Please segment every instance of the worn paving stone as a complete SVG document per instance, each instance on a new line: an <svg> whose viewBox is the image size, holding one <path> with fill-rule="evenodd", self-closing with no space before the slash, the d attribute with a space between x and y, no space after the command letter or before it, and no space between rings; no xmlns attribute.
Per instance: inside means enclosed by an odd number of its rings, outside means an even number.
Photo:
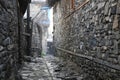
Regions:
<svg viewBox="0 0 120 80"><path fill-rule="evenodd" d="M74 77L76 80L80 80L82 79L81 76L78 76L79 74L77 69L75 65L74 64L74 63L67 61L63 61L58 58L55 57L50 55L48 55L43 58L38 57L33 60L36 60L36 63L31 62L27 62L23 63L25 64L23 68L22 69L21 71L20 69L20 74L21 74L23 79L26 80L72 80L73 78ZM72 77L70 76L74 76L73 77ZM49 68L49 72L48 70Z"/></svg>
<svg viewBox="0 0 120 80"><path fill-rule="evenodd" d="M82 68L83 72L83 74L86 73L88 74L84 80L107 80L111 79L112 80L116 80L116 76L119 76L120 73L118 69L118 73L114 72L111 71L112 68L117 65L120 66L119 61L120 51L119 53L120 48L119 43L120 37L120 30L119 21L120 14L119 16L120 10L120 1L118 0L89 0L89 2L87 3L78 10L73 13L71 13L71 9L69 9L69 3L67 3L71 1L66 2L63 0L62 0L54 7L53 12L54 10L54 16L53 14L54 20L53 19L54 25L54 42L55 47L64 49L62 50L56 49L56 55L57 55L68 60L71 60L75 62ZM74 55L79 54L84 56L88 56L101 60L103 60L102 65L102 67L99 65L96 64L100 62L99 61L93 60L94 61L90 64L87 58L83 58L82 56L77 59L78 56L75 56L67 54L67 53L71 53L69 51L73 52ZM106 67L106 62L109 62L109 68L107 65ZM66 9L69 13L70 10L70 15L66 13ZM65 18L62 16L67 16L65 15L69 15L69 16ZM80 0L75 0L75 2L78 1L82 1ZM55 17L58 15L60 15L59 17ZM96 63L94 65L94 62L98 62ZM66 50L68 51L63 51ZM60 70L55 70L58 71ZM58 22L59 20L59 24Z"/></svg>
<svg viewBox="0 0 120 80"><path fill-rule="evenodd" d="M1 52L4 48L4 47L0 45L0 50Z"/></svg>

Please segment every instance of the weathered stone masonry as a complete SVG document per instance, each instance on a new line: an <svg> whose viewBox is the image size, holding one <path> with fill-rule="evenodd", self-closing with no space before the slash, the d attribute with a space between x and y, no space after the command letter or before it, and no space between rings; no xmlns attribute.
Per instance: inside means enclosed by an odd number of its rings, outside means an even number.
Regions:
<svg viewBox="0 0 120 80"><path fill-rule="evenodd" d="M42 51L42 28L36 23L33 24L34 27L32 33L32 44L31 42L32 46L31 44L32 50L32 55L35 56L40 56L40 54Z"/></svg>
<svg viewBox="0 0 120 80"><path fill-rule="evenodd" d="M55 4L54 7L54 42L57 49L57 54L61 55L66 58L74 61L79 65L80 69L80 73L84 75L83 79L86 80L119 80L120 78L120 26L119 22L120 14L120 1L118 0L86 0L89 2L85 3L84 1L80 0L75 0L77 1L81 1L81 5L79 6L78 7L76 11L71 10L69 3L70 0L66 3L64 2L67 0L61 0L61 1ZM73 55L69 55L70 52Z"/></svg>
<svg viewBox="0 0 120 80"><path fill-rule="evenodd" d="M0 65L1 63L0 67L1 65L0 70L0 78L1 80L5 80L16 72L15 71L14 69L17 69L16 64L15 64L17 60L18 50L18 42L17 44L18 38L18 19L16 3L17 3L16 0L14 1L12 1L8 0L10 1L5 2L7 1L2 1L0 4L0 14L1 12L0 17Z"/></svg>
<svg viewBox="0 0 120 80"><path fill-rule="evenodd" d="M21 64L21 62L22 58L21 60L23 53L23 49L22 51L24 45L22 45L25 40L21 38L23 38L23 37L22 33L19 31L23 31L24 27L23 29L23 23L22 18L25 11L21 9L26 9L27 6L23 8L22 6L21 8L21 2L20 5L18 0L0 0L0 80L19 80L18 70L20 66L19 64ZM27 5L26 1L21 0L20 2L22 1Z"/></svg>

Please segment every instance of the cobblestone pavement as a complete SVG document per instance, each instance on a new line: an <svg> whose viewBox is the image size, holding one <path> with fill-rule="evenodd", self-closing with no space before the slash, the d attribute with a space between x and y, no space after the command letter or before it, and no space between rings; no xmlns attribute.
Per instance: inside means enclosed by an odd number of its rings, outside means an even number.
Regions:
<svg viewBox="0 0 120 80"><path fill-rule="evenodd" d="M78 71L77 68L76 68L74 63L68 62L66 60L66 62L59 59L50 55L48 55L42 58L40 57L36 57L36 58L31 61L33 62L25 62L25 64L21 71L20 70L20 74L21 74L23 79L26 80L81 80L82 77L78 76L80 74L76 71Z"/></svg>

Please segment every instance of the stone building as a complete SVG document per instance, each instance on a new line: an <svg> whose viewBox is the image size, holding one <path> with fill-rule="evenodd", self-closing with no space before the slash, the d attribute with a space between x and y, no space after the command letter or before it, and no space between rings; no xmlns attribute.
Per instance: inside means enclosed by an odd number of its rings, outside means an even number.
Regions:
<svg viewBox="0 0 120 80"><path fill-rule="evenodd" d="M22 58L24 53L25 53L24 49L25 45L24 46L25 42L25 35L24 37L23 33L25 30L23 26L23 16L27 8L27 6L30 1L31 0L0 0L0 80L20 80L17 78L21 78L20 77L18 73L18 70L22 64Z"/></svg>
<svg viewBox="0 0 120 80"><path fill-rule="evenodd" d="M36 12L34 11L33 13L31 10L31 14L35 13L38 12L35 16L30 15L32 16L32 20L33 24L32 27L33 25L32 36L32 41L31 45L32 43L33 55L36 54L34 55L39 54L40 56L42 52L43 53L46 54L47 50L47 43L48 31L49 21L48 16L48 12L45 6L46 5L44 1L44 3L40 2L42 3L38 3L40 4L38 5L35 4L33 5L38 7L38 11L37 9ZM32 9L32 6L31 7Z"/></svg>
<svg viewBox="0 0 120 80"><path fill-rule="evenodd" d="M120 80L120 0L46 0L48 2L49 6L53 8L53 25L54 29L53 36L53 43L56 51L55 55L59 56L61 59L65 59L65 61L70 60L75 63L77 64L77 68L79 71L79 75L76 76L82 76L82 80ZM23 20L23 16L28 8L28 12L29 10L29 4L31 0L0 0L0 80L22 80L21 76L19 74L19 69L23 66L23 62L25 58L26 59L25 55L30 55L26 57L31 59L30 52L31 54L32 48L38 54L42 52L46 53L47 47L47 37L48 33L47 32L49 23L48 16L46 9L46 3L42 3L34 2L36 6L37 7L41 9L36 15L36 11L33 7L33 12L31 20L30 19L30 14L26 20ZM43 8L39 6L44 5L45 5L45 7ZM38 0L32 0L34 1L40 1ZM42 1L40 2L45 1L45 0L40 0ZM35 59L32 61L35 62ZM50 73L50 70L47 71ZM42 72L37 71L40 73ZM45 61L44 58L43 61ZM36 67L35 70L37 70ZM47 7L48 9L48 4ZM30 23L29 25L27 24Z"/></svg>
<svg viewBox="0 0 120 80"><path fill-rule="evenodd" d="M119 80L120 78L120 26L119 22L120 12L120 1L118 0L61 0L58 2L54 3L54 5L50 3L51 7L53 5L54 13L54 42L57 52L56 54L65 58L73 61L78 64L78 65L80 69L80 73L84 76L84 80Z"/></svg>

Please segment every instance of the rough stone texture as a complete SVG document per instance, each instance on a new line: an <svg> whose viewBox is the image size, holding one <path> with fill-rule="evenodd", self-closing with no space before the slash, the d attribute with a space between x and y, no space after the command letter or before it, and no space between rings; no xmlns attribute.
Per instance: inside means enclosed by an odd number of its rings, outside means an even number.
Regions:
<svg viewBox="0 0 120 80"><path fill-rule="evenodd" d="M57 57L52 56L50 55L46 55L48 56L41 57L37 57L31 60L33 61L29 63L28 62L24 62L25 64L21 71L20 70L20 74L21 74L23 79L26 80L82 80L82 76L79 74L79 70L76 65L75 63L61 59L60 59Z"/></svg>
<svg viewBox="0 0 120 80"><path fill-rule="evenodd" d="M21 25L20 21L22 21L22 18L19 10L21 10L18 7L18 1L16 0L0 0L0 80L19 80L18 78L19 76L17 72L18 71L18 67L19 61L21 57L20 56L21 53L19 52L20 48L20 38L19 31L20 31L19 27L21 27Z"/></svg>
<svg viewBox="0 0 120 80"><path fill-rule="evenodd" d="M34 56L38 56L39 55L40 57L42 50L42 28L35 23L33 23L34 28L33 26L32 37L32 55Z"/></svg>
<svg viewBox="0 0 120 80"><path fill-rule="evenodd" d="M71 8L67 7L65 8L66 3L62 0L54 6L54 42L56 47L58 47L71 51L75 53L93 57L94 58L109 62L111 65L108 66L117 65L119 65L120 66L119 58L120 54L120 32L119 17L120 17L119 13L120 5L119 7L120 2L117 0L90 0L87 4L83 6L78 10L73 13L74 14L69 15L71 10L68 10ZM86 74L86 78L83 80L119 80L120 76L120 72L114 69L108 67L104 65L100 65L100 64L94 62L94 60L92 61L87 60L87 59L74 56L73 56L70 58L70 56L65 54L65 52L60 52L62 51L57 50L57 54L62 56L68 59L72 59L74 61L78 64L83 71L83 72L81 73ZM78 0L80 1L82 0Z"/></svg>
<svg viewBox="0 0 120 80"><path fill-rule="evenodd" d="M1 51L5 48L3 46L0 46L0 51Z"/></svg>
<svg viewBox="0 0 120 80"><path fill-rule="evenodd" d="M41 52L44 54L48 53L47 52L47 41L48 33L48 29L50 22L49 24L48 11L47 10L41 10L39 14L38 14L36 18L33 19L33 27L34 25L33 29L32 44L32 48L38 48L36 49L40 52L37 54L41 54ZM42 9L41 6L39 7Z"/></svg>

